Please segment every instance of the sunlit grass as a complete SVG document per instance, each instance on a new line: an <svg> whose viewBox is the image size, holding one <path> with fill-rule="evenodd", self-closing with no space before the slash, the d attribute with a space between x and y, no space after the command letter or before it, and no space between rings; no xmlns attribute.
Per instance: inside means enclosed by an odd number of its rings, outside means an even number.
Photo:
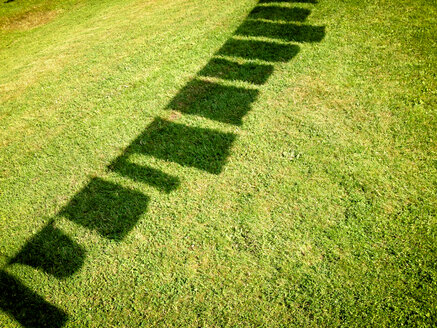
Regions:
<svg viewBox="0 0 437 328"><path fill-rule="evenodd" d="M431 326L437 320L436 225L436 63L436 5L426 1L263 1L247 0L69 1L13 1L0 4L0 310L0 326L126 327L149 326Z"/></svg>

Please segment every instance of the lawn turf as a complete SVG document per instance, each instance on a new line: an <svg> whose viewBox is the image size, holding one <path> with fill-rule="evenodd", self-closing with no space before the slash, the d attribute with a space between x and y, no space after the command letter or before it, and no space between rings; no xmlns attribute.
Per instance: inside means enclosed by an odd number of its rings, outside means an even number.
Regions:
<svg viewBox="0 0 437 328"><path fill-rule="evenodd" d="M0 3L0 326L51 327L246 326L431 326L437 321L436 204L437 177L436 138L436 36L437 7L434 1L343 1L197 0L103 1L16 0Z"/></svg>

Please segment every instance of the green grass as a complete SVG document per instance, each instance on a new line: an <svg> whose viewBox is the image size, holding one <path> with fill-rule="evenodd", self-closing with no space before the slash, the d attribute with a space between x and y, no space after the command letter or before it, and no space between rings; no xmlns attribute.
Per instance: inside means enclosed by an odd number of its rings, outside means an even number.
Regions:
<svg viewBox="0 0 437 328"><path fill-rule="evenodd" d="M199 326L205 327L366 326L433 326L437 320L437 156L436 2L421 0L278 1L232 0L89 0L17 0L0 4L0 327L76 327Z"/></svg>

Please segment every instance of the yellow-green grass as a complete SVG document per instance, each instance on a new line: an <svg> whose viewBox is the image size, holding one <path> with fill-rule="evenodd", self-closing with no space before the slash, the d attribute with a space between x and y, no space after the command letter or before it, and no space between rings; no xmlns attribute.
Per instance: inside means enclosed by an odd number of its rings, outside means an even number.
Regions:
<svg viewBox="0 0 437 328"><path fill-rule="evenodd" d="M436 3L432 1L354 1L187 0L15 1L0 3L0 327L47 327L248 326L431 326L437 321L436 204L437 173L436 142Z"/></svg>

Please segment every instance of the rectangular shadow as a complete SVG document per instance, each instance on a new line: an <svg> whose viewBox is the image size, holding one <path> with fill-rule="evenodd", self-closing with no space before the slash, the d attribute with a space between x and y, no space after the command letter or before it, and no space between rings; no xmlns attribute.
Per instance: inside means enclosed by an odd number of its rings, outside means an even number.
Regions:
<svg viewBox="0 0 437 328"><path fill-rule="evenodd" d="M75 242L60 230L56 228L51 223L31 238L15 257L10 262L10 264L17 263L27 265L41 270L58 278L64 278L71 275L75 272L80 269L84 261L85 255L85 250L79 244Z"/></svg>
<svg viewBox="0 0 437 328"><path fill-rule="evenodd" d="M228 80L238 80L260 85L265 83L269 77L273 72L273 65L264 65L249 63L241 64L218 58L213 58L208 63L197 75L202 76L215 77Z"/></svg>
<svg viewBox="0 0 437 328"><path fill-rule="evenodd" d="M231 145L235 139L235 135L231 133L225 133L210 129L192 127L167 121L160 118L156 118L128 149L126 153L138 153L150 155L163 160L177 163L183 166L194 167L215 174L219 174L227 159Z"/></svg>
<svg viewBox="0 0 437 328"><path fill-rule="evenodd" d="M12 317L24 327L29 328L49 327L58 328L63 326L66 322L68 317L66 313L46 301L41 297L24 285L17 279L3 271L0 271L0 309Z"/></svg>
<svg viewBox="0 0 437 328"><path fill-rule="evenodd" d="M121 156L112 163L109 167L109 169L134 180L148 184L164 192L169 193L177 188L180 184L179 178L169 175L159 170L129 162L125 156Z"/></svg>
<svg viewBox="0 0 437 328"><path fill-rule="evenodd" d="M316 0L261 0L257 3L305 3L316 4L319 2Z"/></svg>
<svg viewBox="0 0 437 328"><path fill-rule="evenodd" d="M258 59L270 62L287 62L297 55L299 48L297 45L281 44L271 42L248 40L229 39L216 54L233 57L240 57L248 59Z"/></svg>
<svg viewBox="0 0 437 328"><path fill-rule="evenodd" d="M242 125L242 119L250 109L252 104L257 98L259 91L240 87L226 86L216 83L199 80L193 80L186 85L172 100L166 108L171 109L187 114L195 115L204 117L221 122L231 124L238 125Z"/></svg>
<svg viewBox="0 0 437 328"><path fill-rule="evenodd" d="M260 21L251 21L247 20L241 24L235 33L235 35L257 37L266 37L288 42L320 42L325 36L325 26L298 25L290 23L284 24Z"/></svg>
<svg viewBox="0 0 437 328"><path fill-rule="evenodd" d="M252 10L248 16L248 18L253 19L264 19L274 21L284 21L289 22L294 21L301 22L305 21L311 12L310 10L303 8L298 8L296 7L290 8L275 6L257 6Z"/></svg>
<svg viewBox="0 0 437 328"><path fill-rule="evenodd" d="M71 200L67 206L60 211L60 215L62 215L68 219L89 229L95 230L101 235L106 238L119 241L123 239L127 234L135 225L142 214L146 211L149 201L149 197L141 193L98 178L93 178L86 187L85 187Z"/></svg>

